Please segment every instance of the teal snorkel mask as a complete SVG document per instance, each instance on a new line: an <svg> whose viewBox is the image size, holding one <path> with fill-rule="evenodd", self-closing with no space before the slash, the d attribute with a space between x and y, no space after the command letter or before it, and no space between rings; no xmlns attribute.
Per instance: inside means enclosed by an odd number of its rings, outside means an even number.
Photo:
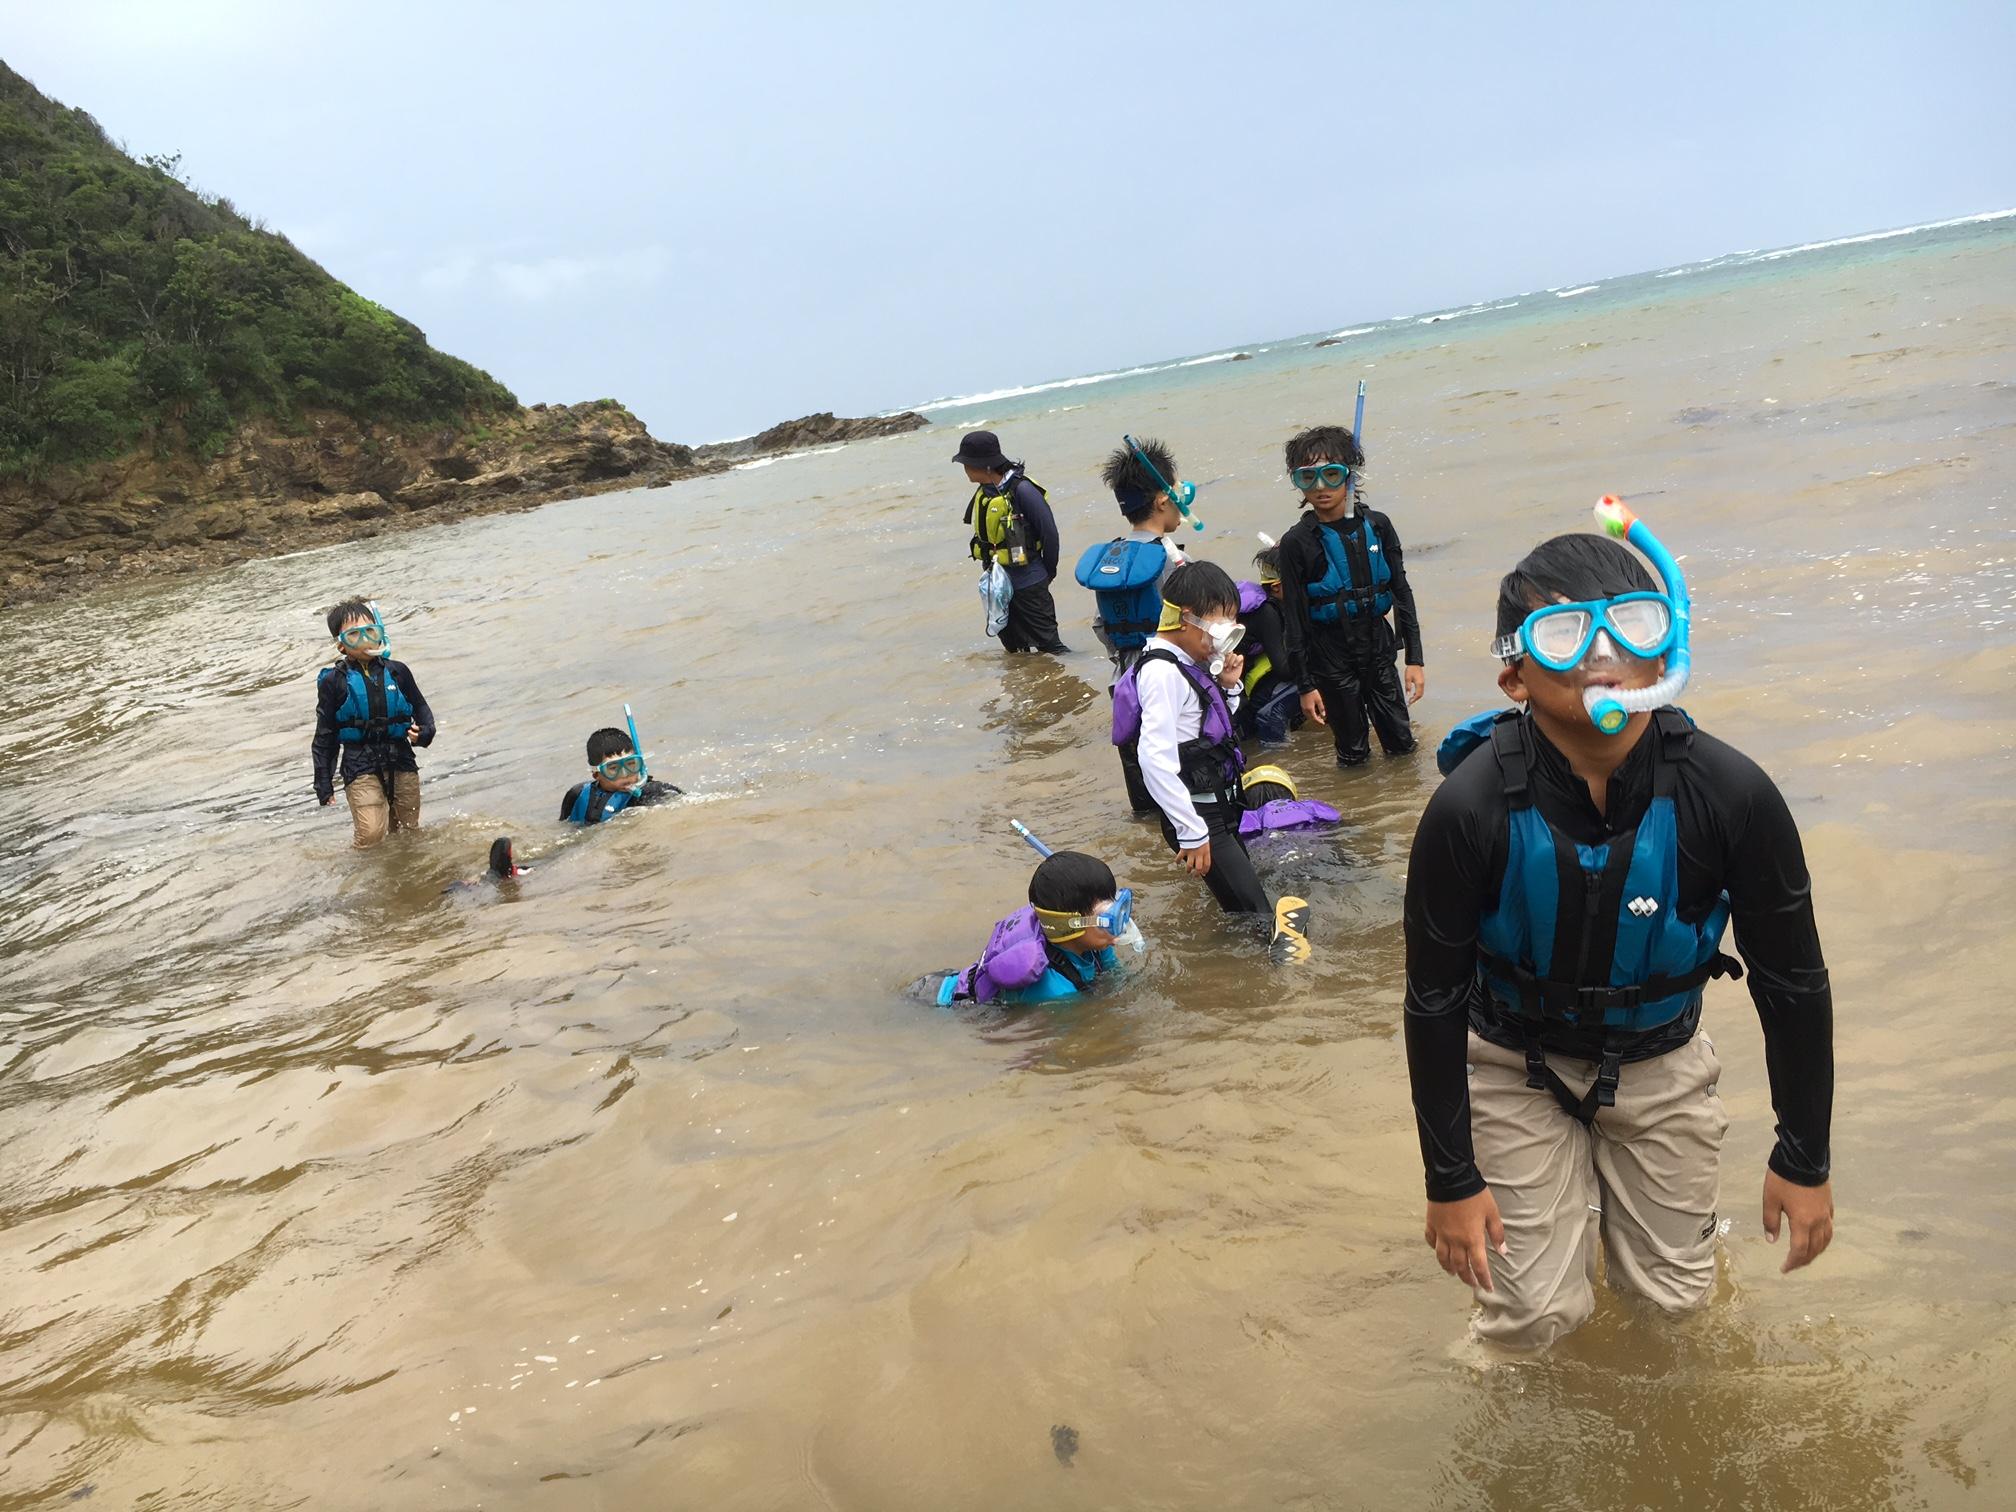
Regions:
<svg viewBox="0 0 2016 1512"><path fill-rule="evenodd" d="M370 656L381 657L389 655L389 636L376 601L366 601L364 606L371 614L372 622L370 626L358 626L338 631L336 637L339 645L361 651Z"/></svg>
<svg viewBox="0 0 2016 1512"><path fill-rule="evenodd" d="M1638 689L1590 686L1583 693L1584 707L1594 727L1608 736L1622 733L1632 715L1652 711L1675 701L1684 689L1691 675L1691 602L1684 575L1673 557L1645 523L1616 497L1607 494L1595 506L1595 517L1606 533L1637 548L1654 565L1665 591L1629 593L1598 602L1547 605L1532 612L1518 630L1500 638L1493 651L1504 660L1529 655L1551 671L1567 671L1580 663L1601 634L1627 654L1646 660L1666 657L1666 671L1656 682Z"/></svg>
<svg viewBox="0 0 2016 1512"><path fill-rule="evenodd" d="M1194 530L1201 532L1205 527L1204 522L1194 514L1192 507L1198 491L1195 482L1181 481L1173 484L1164 479L1143 448L1131 434L1123 435L1123 442L1152 479L1173 499L1183 517L1190 522Z"/></svg>

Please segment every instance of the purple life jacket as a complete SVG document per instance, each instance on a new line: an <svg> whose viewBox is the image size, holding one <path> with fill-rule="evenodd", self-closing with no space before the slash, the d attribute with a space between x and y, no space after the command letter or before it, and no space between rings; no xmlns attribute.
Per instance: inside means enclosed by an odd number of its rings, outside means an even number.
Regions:
<svg viewBox="0 0 2016 1512"><path fill-rule="evenodd" d="M996 924L979 960L959 975L955 995L985 1004L1007 991L1028 986L1040 979L1049 967L1047 944L1032 906L1025 906Z"/></svg>
<svg viewBox="0 0 2016 1512"><path fill-rule="evenodd" d="M1240 616L1249 615L1270 601L1263 585L1248 581L1242 581L1237 584L1239 596L1238 612Z"/></svg>
<svg viewBox="0 0 2016 1512"><path fill-rule="evenodd" d="M1113 690L1112 742L1117 746L1128 746L1139 739L1141 712L1138 678L1141 667L1157 659L1177 665L1199 700L1201 711L1199 735L1179 745L1177 753L1181 780L1196 799L1228 803L1236 809L1244 807L1239 780L1244 764L1229 706L1222 689L1206 669L1176 657L1172 651L1152 644L1124 674Z"/></svg>
<svg viewBox="0 0 2016 1512"><path fill-rule="evenodd" d="M1341 814L1332 806L1313 800L1280 799L1270 801L1241 815L1239 828L1242 837L1251 837L1268 831L1309 828L1341 822Z"/></svg>

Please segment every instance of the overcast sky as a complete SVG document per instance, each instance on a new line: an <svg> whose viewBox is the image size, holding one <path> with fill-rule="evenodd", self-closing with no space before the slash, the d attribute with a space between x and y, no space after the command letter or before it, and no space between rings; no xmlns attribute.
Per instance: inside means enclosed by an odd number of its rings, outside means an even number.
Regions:
<svg viewBox="0 0 2016 1512"><path fill-rule="evenodd" d="M290 235L335 274L503 380L526 401L618 397L670 440L718 439L818 408L853 413L1131 364L1708 256L2016 206L2016 4L1987 3L1598 5L1247 3L774 4L244 3L9 0L0 55L48 94L89 111L135 154L180 151L191 181Z"/></svg>

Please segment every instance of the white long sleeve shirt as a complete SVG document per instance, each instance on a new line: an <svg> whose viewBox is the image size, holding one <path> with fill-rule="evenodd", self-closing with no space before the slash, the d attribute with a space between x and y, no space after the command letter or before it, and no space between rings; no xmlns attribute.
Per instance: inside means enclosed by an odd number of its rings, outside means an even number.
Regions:
<svg viewBox="0 0 2016 1512"><path fill-rule="evenodd" d="M1174 827L1180 848L1191 849L1207 841L1209 832L1181 778L1178 747L1201 734L1203 696L1183 669L1160 659L1142 662L1135 673L1141 711L1138 758L1148 791ZM1166 650L1187 666L1198 665L1181 648L1158 634L1146 648ZM1244 690L1236 686L1224 691L1230 712L1236 713Z"/></svg>

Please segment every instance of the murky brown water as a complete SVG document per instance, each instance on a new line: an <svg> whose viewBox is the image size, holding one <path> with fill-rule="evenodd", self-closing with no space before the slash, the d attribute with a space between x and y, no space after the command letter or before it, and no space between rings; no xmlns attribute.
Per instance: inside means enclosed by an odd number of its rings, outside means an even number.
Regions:
<svg viewBox="0 0 2016 1512"><path fill-rule="evenodd" d="M2016 784L2015 238L1950 252L1811 265L1754 287L1389 350L1372 368L1378 499L1400 522L1427 622L1430 736L1493 695L1486 643L1496 574L1615 489L1684 554L1699 607L1694 713L1777 775L1804 826L1838 998L1837 1242L1821 1264L1784 1279L1755 1214L1771 1123L1755 1018L1741 987L1712 987L1708 1024L1728 1065L1727 1275L1710 1312L1673 1324L1616 1299L1550 1356L1481 1372L1462 1343L1467 1299L1420 1244L1420 1180L1400 1043L1400 896L1412 824L1435 778L1428 755L1338 775L1309 736L1288 764L1352 820L1340 840L1297 843L1267 870L1316 902L1317 963L1295 976L1267 970L1118 807L1087 594L1060 586L1074 658L1005 662L981 637L943 433L293 558L0 619L9 649L0 794L0 1506L447 1508L1991 1507L2014 1499L2016 1043L2008 1027ZM1293 516L1277 445L1295 425L1342 414L1359 367L1341 348L1140 397L1088 391L1004 429L1056 494L1072 548L1113 524L1090 473L1122 428L1168 436L1207 492L1205 549L1231 567ZM1008 817L1114 860L1154 945L1141 980L1056 1015L956 1017L899 997L910 977L967 961L1028 874ZM425 765L426 831L354 857L341 813L313 807L306 756L320 606L356 588L378 593L443 725ZM502 829L544 848L585 735L629 698L667 774L704 800L646 812L548 856L511 898L441 895Z"/></svg>

